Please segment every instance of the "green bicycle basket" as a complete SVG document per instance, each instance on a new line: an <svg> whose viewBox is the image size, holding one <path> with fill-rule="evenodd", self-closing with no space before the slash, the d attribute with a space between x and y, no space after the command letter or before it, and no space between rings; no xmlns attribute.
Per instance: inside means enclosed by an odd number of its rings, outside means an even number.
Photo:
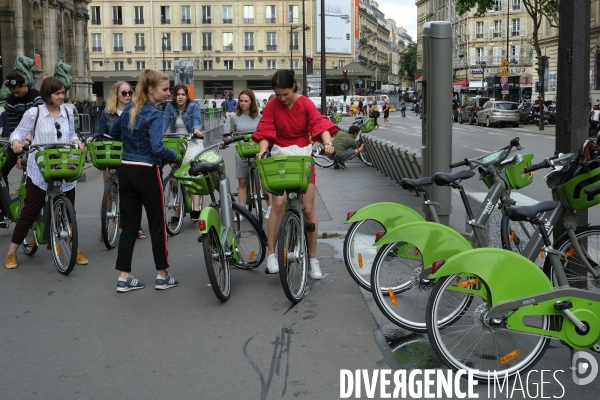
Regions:
<svg viewBox="0 0 600 400"><path fill-rule="evenodd" d="M251 138L252 134L247 134L244 141L240 141L236 143L237 151L242 159L252 158L256 156L259 151L259 147L258 143L255 143Z"/></svg>
<svg viewBox="0 0 600 400"><path fill-rule="evenodd" d="M68 148L58 148L56 149L51 149L38 151L35 155L36 161L44 180L48 183L54 180L63 180L70 182L77 180L82 175L83 167L86 161L87 150L83 150Z"/></svg>
<svg viewBox="0 0 600 400"><path fill-rule="evenodd" d="M174 150L177 154L177 159L176 157L175 163L181 163L185 155L187 148L187 140L182 138L166 137L163 140L163 145L167 148Z"/></svg>
<svg viewBox="0 0 600 400"><path fill-rule="evenodd" d="M276 156L268 158L257 160L256 163L262 181L265 188L268 192L278 196L283 195L284 191L298 190L302 193L306 193L313 172L314 164L314 159L310 156Z"/></svg>
<svg viewBox="0 0 600 400"><path fill-rule="evenodd" d="M0 147L0 168L2 168L8 156L8 153L6 149L2 147Z"/></svg>
<svg viewBox="0 0 600 400"><path fill-rule="evenodd" d="M362 128L364 132L371 132L374 128L374 120L373 118L369 118L362 126Z"/></svg>
<svg viewBox="0 0 600 400"><path fill-rule="evenodd" d="M339 124L342 120L342 115L340 112L339 114L335 114L332 118L332 122L336 124Z"/></svg>
<svg viewBox="0 0 600 400"><path fill-rule="evenodd" d="M512 189L518 190L527 186L532 183L533 179L533 175L527 174L523 174L523 169L526 167L531 166L533 158L533 154L523 155L521 162L517 163L514 162L509 164L504 165L505 170L507 177ZM490 176L486 176L482 178L483 181L489 189L492 185L492 180Z"/></svg>
<svg viewBox="0 0 600 400"><path fill-rule="evenodd" d="M558 186L558 190L560 191L562 200L566 207L578 211L587 209L600 203L600 195L593 197L589 197L584 191L586 188L597 185L600 181L600 168L596 168L596 169L575 177L566 182L565 184Z"/></svg>
<svg viewBox="0 0 600 400"><path fill-rule="evenodd" d="M113 141L101 141L97 142L91 142L87 144L87 147L91 157L93 166L103 171L105 168L118 168L121 164L123 156L123 145L121 142Z"/></svg>
<svg viewBox="0 0 600 400"><path fill-rule="evenodd" d="M209 173L208 177L201 174L197 176L193 176L189 174L189 170L191 165L192 160L189 162L183 165L176 171L174 175L177 180L184 186L189 193L195 195L206 195L210 194L209 186L207 180L210 180L211 184L210 189L215 190L214 182L212 177Z"/></svg>

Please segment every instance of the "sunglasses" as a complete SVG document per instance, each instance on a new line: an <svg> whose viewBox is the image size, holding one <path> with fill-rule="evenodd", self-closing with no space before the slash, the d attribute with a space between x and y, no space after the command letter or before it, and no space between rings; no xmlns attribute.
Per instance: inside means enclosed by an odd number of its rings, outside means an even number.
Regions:
<svg viewBox="0 0 600 400"><path fill-rule="evenodd" d="M5 84L8 85L14 86L17 85L17 81L15 80L11 80L7 79L6 81L5 79Z"/></svg>
<svg viewBox="0 0 600 400"><path fill-rule="evenodd" d="M132 96L134 92L130 90L131 91L122 91L120 92L123 97L127 97L127 96L131 97Z"/></svg>
<svg viewBox="0 0 600 400"><path fill-rule="evenodd" d="M60 124L57 122L55 122L55 127L57 131L57 137L58 139L62 138L62 133L60 129Z"/></svg>

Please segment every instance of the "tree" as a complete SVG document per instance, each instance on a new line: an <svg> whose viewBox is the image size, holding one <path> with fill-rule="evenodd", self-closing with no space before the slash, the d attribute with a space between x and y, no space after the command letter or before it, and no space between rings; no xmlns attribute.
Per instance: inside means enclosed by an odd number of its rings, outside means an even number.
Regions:
<svg viewBox="0 0 600 400"><path fill-rule="evenodd" d="M403 71L404 75L405 76L412 80L414 79L415 73L417 69L417 50L415 45L410 45L408 49L401 53L400 58L400 70Z"/></svg>
<svg viewBox="0 0 600 400"><path fill-rule="evenodd" d="M521 0L527 12L533 21L533 29L532 33L533 45L537 57L542 56L541 49L539 43L538 34L543 18L549 19L553 27L558 27L558 9L560 0ZM497 0L456 0L456 11L460 16L477 6L475 16L482 16L488 11L494 8ZM542 73L538 72L538 77L541 82L542 79ZM506 0L507 2L513 0Z"/></svg>

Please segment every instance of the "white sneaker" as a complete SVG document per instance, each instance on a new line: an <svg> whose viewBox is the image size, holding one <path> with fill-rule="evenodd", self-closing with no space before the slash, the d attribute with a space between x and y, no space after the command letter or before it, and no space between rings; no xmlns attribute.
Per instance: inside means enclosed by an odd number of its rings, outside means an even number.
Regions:
<svg viewBox="0 0 600 400"><path fill-rule="evenodd" d="M273 208L269 206L266 211L264 215L264 219L267 220L268 220L272 209Z"/></svg>
<svg viewBox="0 0 600 400"><path fill-rule="evenodd" d="M275 274L279 272L279 268L278 263L277 256L276 254L272 254L267 256L267 266L266 273L273 274Z"/></svg>
<svg viewBox="0 0 600 400"><path fill-rule="evenodd" d="M320 265L318 260L316 261L310 261L310 277L315 280L318 280L322 279L322 273L320 269Z"/></svg>

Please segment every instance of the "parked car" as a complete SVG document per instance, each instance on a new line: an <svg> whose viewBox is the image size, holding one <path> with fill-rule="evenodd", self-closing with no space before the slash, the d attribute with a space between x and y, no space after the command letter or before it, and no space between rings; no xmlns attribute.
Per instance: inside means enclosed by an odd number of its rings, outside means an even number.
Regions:
<svg viewBox="0 0 600 400"><path fill-rule="evenodd" d="M489 97L471 97L466 100L461 109L458 115L458 122L462 124L462 123L467 122L470 124L477 124L477 113L482 107L488 101L493 99Z"/></svg>
<svg viewBox="0 0 600 400"><path fill-rule="evenodd" d="M512 125L518 128L520 121L520 112L518 108L518 104L514 102L494 100L490 100L483 105L483 108L479 109L477 113L477 124L484 123L488 128L492 125Z"/></svg>

